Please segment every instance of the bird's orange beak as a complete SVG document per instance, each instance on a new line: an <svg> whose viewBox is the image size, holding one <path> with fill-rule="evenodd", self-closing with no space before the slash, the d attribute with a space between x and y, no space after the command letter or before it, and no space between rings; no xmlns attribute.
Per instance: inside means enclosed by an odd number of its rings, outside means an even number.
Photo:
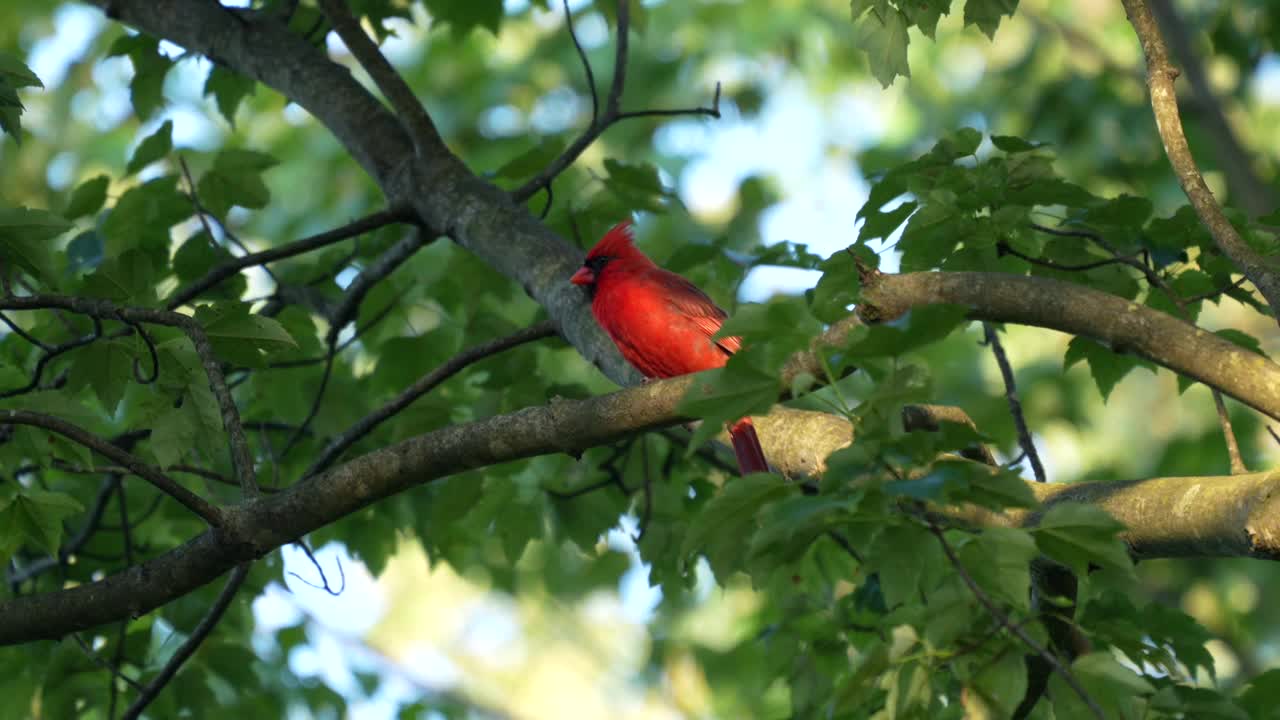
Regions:
<svg viewBox="0 0 1280 720"><path fill-rule="evenodd" d="M592 285L596 280L595 273L589 268L584 266L578 269L570 279L570 283L577 285Z"/></svg>

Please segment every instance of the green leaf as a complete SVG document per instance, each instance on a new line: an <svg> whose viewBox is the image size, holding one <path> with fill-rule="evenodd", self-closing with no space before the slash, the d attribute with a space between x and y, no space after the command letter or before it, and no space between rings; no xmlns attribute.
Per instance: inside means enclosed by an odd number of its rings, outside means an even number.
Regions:
<svg viewBox="0 0 1280 720"><path fill-rule="evenodd" d="M0 510L0 527L12 526L30 542L51 554L56 554L60 546L63 533L62 521L66 518L84 511L83 506L69 494L32 489L23 489Z"/></svg>
<svg viewBox="0 0 1280 720"><path fill-rule="evenodd" d="M1035 542L1028 531L1014 528L988 528L958 549L958 554L965 567L973 578L988 594L1001 600L1012 607L1025 612L1030 612L1030 565L1038 553Z"/></svg>
<svg viewBox="0 0 1280 720"><path fill-rule="evenodd" d="M211 269L234 257L225 247L216 244L206 231L202 230L189 238L179 247L172 260L173 269L181 284L185 285L203 277ZM201 298L212 299L239 300L247 288L247 280L243 274L236 274L201 294Z"/></svg>
<svg viewBox="0 0 1280 720"><path fill-rule="evenodd" d="M900 8L907 18L908 26L916 25L925 36L931 39L935 38L936 27L941 15L948 14L950 7L950 0L913 0L909 2L898 3Z"/></svg>
<svg viewBox="0 0 1280 720"><path fill-rule="evenodd" d="M494 171L494 176L498 178L520 181L529 179L545 168L551 162L560 155L565 147L563 138L554 137L550 138L539 138L537 144L511 159Z"/></svg>
<svg viewBox="0 0 1280 720"><path fill-rule="evenodd" d="M874 210L866 214L864 223L860 229L858 237L859 244L878 238L888 238L917 209L918 205L915 201L907 201L900 204L892 210L886 211Z"/></svg>
<svg viewBox="0 0 1280 720"><path fill-rule="evenodd" d="M232 149L218 152L212 169L204 174L197 184L197 194L202 204L216 216L224 217L233 205L251 209L258 209L266 206L270 199L270 192L261 177L262 172L276 165L279 161L266 154L246 150Z"/></svg>
<svg viewBox="0 0 1280 720"><path fill-rule="evenodd" d="M1214 334L1242 348L1266 357L1266 353L1262 349L1260 340L1242 331L1232 328L1225 328L1213 332Z"/></svg>
<svg viewBox="0 0 1280 720"><path fill-rule="evenodd" d="M760 528L751 539L749 555L754 560L767 560L761 569L767 572L780 565L788 566L804 554L815 539L847 520L851 515L856 503L851 498L835 496L813 496L793 495L771 505L762 513Z"/></svg>
<svg viewBox="0 0 1280 720"><path fill-rule="evenodd" d="M822 331L822 326L799 299L776 298L766 303L743 303L725 322L715 337L740 337L745 346L767 346L766 367L779 368L796 351L807 349L812 338Z"/></svg>
<svg viewBox="0 0 1280 720"><path fill-rule="evenodd" d="M131 188L120 197L103 223L101 230L106 242L107 257L117 257L130 249L137 248L147 252L155 267L167 267L169 258L170 228L193 214L191 200L177 189L178 177L165 176Z"/></svg>
<svg viewBox="0 0 1280 720"><path fill-rule="evenodd" d="M1026 661L1020 652L1005 651L993 660L981 663L977 672L968 680L967 687L978 696L987 707L989 714L975 713L974 717L1011 717L1026 693L1027 687ZM966 707L972 711L967 702Z"/></svg>
<svg viewBox="0 0 1280 720"><path fill-rule="evenodd" d="M1096 385L1105 401L1118 382L1133 369L1139 367L1149 367L1149 363L1133 357L1116 353L1088 338L1077 336L1070 341L1064 357L1064 370L1082 360L1086 361Z"/></svg>
<svg viewBox="0 0 1280 720"><path fill-rule="evenodd" d="M197 308L195 318L203 327L216 354L224 360L254 367L262 366L271 354L285 350L296 348L297 344L280 323L269 317L249 313L247 304L226 303L213 306L203 305Z"/></svg>
<svg viewBox="0 0 1280 720"><path fill-rule="evenodd" d="M149 164L166 156L172 150L172 134L173 124L171 120L166 120L155 132L142 140L135 150L126 167L126 174L134 174Z"/></svg>
<svg viewBox="0 0 1280 720"><path fill-rule="evenodd" d="M677 409L683 415L702 419L703 423L696 431L690 441L690 452L717 434L724 424L754 413L765 413L778 398L781 389L780 382L776 375L763 369L754 362L758 353L755 348L748 348L736 354L724 368L699 373Z"/></svg>
<svg viewBox="0 0 1280 720"><path fill-rule="evenodd" d="M1018 0L966 0L964 15L965 26L976 25L992 40L1003 16L1012 16L1018 6Z"/></svg>
<svg viewBox="0 0 1280 720"><path fill-rule="evenodd" d="M114 300L124 304L148 306L156 302L155 292L156 276L150 257L140 250L131 249L117 257L103 261L94 272L85 278L82 292L86 295Z"/></svg>
<svg viewBox="0 0 1280 720"><path fill-rule="evenodd" d="M851 311L851 306L859 300L860 279L855 256L871 255L873 262L869 263L869 267L875 267L874 256L867 248L863 247L833 253L821 266L823 274L809 296L811 312L820 320L827 323L834 323L848 316Z"/></svg>
<svg viewBox="0 0 1280 720"><path fill-rule="evenodd" d="M991 139L994 146L1003 152L1010 154L1022 153L1036 150L1045 147L1048 143L1041 143L1031 142L1018 137L1012 136L992 135Z"/></svg>
<svg viewBox="0 0 1280 720"><path fill-rule="evenodd" d="M205 83L203 91L204 96L213 95L218 109L232 127L235 128L235 112L245 97L252 95L257 83L252 79L218 65L214 65Z"/></svg>
<svg viewBox="0 0 1280 720"><path fill-rule="evenodd" d="M1105 717L1123 720L1136 720L1143 717L1141 696L1153 694L1155 690L1150 683L1116 660L1110 652L1095 652L1078 657L1072 664L1071 671L1090 698L1102 709ZM1049 696L1052 700L1056 717L1060 720L1096 717L1080 697L1058 674L1054 673L1051 678Z"/></svg>
<svg viewBox="0 0 1280 720"><path fill-rule="evenodd" d="M745 540L751 536L757 524L756 515L765 505L783 498L796 491L782 477L769 474L754 474L734 480L723 487L718 495L711 499L693 521L685 538L681 555L687 556L699 552L704 553L718 579L723 582L734 572L740 569L748 551L748 544Z"/></svg>
<svg viewBox="0 0 1280 720"><path fill-rule="evenodd" d="M1103 510L1093 505L1070 502L1055 505L1046 513L1032 533L1042 552L1072 569L1079 575L1086 574L1091 564L1112 568L1128 573L1132 571L1132 561L1125 545L1117 536L1125 527Z"/></svg>
<svg viewBox="0 0 1280 720"><path fill-rule="evenodd" d="M12 136L17 144L21 145L21 130L20 119L25 108L18 98L17 90L26 87L44 87L38 77L17 57L0 51L0 131Z"/></svg>
<svg viewBox="0 0 1280 720"><path fill-rule="evenodd" d="M451 26L454 37L462 37L476 27L482 27L497 36L504 11L502 0L425 0L425 4L434 23L447 24Z"/></svg>
<svg viewBox="0 0 1280 720"><path fill-rule="evenodd" d="M54 262L54 252L51 241L71 228L71 224L62 218L48 211L20 208L0 208L0 258L23 268L42 281L52 283L56 277Z"/></svg>
<svg viewBox="0 0 1280 720"><path fill-rule="evenodd" d="M73 220L83 216L95 213L102 208L105 202L110 179L105 175L99 175L83 182L75 188L68 202L64 217L69 220Z"/></svg>
<svg viewBox="0 0 1280 720"><path fill-rule="evenodd" d="M5 52L0 52L0 81L7 82L10 86L18 88L27 87L44 87L37 75L16 56Z"/></svg>
<svg viewBox="0 0 1280 720"><path fill-rule="evenodd" d="M902 525L886 527L881 531L867 552L868 557L876 569L887 606L891 610L907 604L918 604L921 580L932 557L941 553L940 547L936 539L922 528Z"/></svg>
<svg viewBox="0 0 1280 720"><path fill-rule="evenodd" d="M1248 685L1239 697L1239 703L1249 714L1250 718L1262 718L1270 720L1280 717L1280 668L1269 670L1256 676L1250 680Z"/></svg>
<svg viewBox="0 0 1280 720"><path fill-rule="evenodd" d="M932 191L908 222L899 244L902 251L901 268L903 272L923 271L938 267L955 249L961 239L961 234L956 231L956 223L963 216L955 204L956 196L950 190Z"/></svg>
<svg viewBox="0 0 1280 720"><path fill-rule="evenodd" d="M886 88L892 85L897 76L910 77L907 55L909 40L907 18L903 13L894 8L872 9L854 20L854 44L867 54L869 66L873 76Z"/></svg>
<svg viewBox="0 0 1280 720"><path fill-rule="evenodd" d="M153 430L150 440L150 448L161 467L168 467L182 462L183 457L194 445L202 425L198 411L194 406L194 402L187 401L180 407L170 409L154 421Z"/></svg>
<svg viewBox="0 0 1280 720"><path fill-rule="evenodd" d="M626 163L608 157L604 162L604 166L609 175L605 182L606 186L626 204L633 209L655 212L663 212L665 208L663 201L672 195L663 185L656 166L648 163Z"/></svg>
<svg viewBox="0 0 1280 720"><path fill-rule="evenodd" d="M166 74L173 64L171 60L160 53L158 40L150 36L141 34L128 34L120 37L112 45L108 52L108 57L119 56L128 56L133 66L134 76L130 84L131 100L135 113L140 120L146 121L150 116L163 102L163 85Z"/></svg>
<svg viewBox="0 0 1280 720"><path fill-rule="evenodd" d="M91 387L109 415L113 415L129 383L133 381L134 356L122 341L114 340L96 343L78 352L70 369L69 379L71 387L76 388L87 386ZM150 373L149 366L145 371Z"/></svg>
<svg viewBox="0 0 1280 720"><path fill-rule="evenodd" d="M958 305L934 305L916 308L892 323L858 328L851 332L845 351L850 358L895 357L943 339L959 328L968 323L968 309Z"/></svg>
<svg viewBox="0 0 1280 720"><path fill-rule="evenodd" d="M60 390L46 390L28 393L8 398L0 399L0 409L21 409L55 416L82 425L99 421L101 414L89 403L82 402L78 392L62 389Z"/></svg>
<svg viewBox="0 0 1280 720"><path fill-rule="evenodd" d="M1152 203L1149 199L1125 194L1108 200L1085 213L1084 219L1092 225L1106 227L1141 228L1152 213L1153 209Z"/></svg>

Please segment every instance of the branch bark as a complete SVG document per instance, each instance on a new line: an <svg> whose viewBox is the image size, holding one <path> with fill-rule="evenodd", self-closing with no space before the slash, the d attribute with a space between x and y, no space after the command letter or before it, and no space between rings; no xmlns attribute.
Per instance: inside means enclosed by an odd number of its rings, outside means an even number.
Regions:
<svg viewBox="0 0 1280 720"><path fill-rule="evenodd" d="M215 579L238 564L256 558L390 495L463 471L548 453L576 453L642 432L676 424L682 420L674 411L694 379L683 376L584 400L558 402L445 428L360 456L317 477L270 496L263 496L223 509L223 527L208 531L169 552L95 582L40 595L18 597L0 602L0 646L53 638L153 610ZM1211 557L1246 556L1280 560L1280 472L1225 477L1191 477L1073 485L1028 483L1047 506L1070 500L1096 503L1130 526L1124 537L1137 557ZM1034 523L1039 514L1023 510L1000 513L965 507L939 509L939 516L970 525L1021 525ZM772 454L769 438L762 430L767 452Z"/></svg>
<svg viewBox="0 0 1280 720"><path fill-rule="evenodd" d="M1088 287L1051 279L978 272L925 272L895 275L876 273L864 277L859 312L866 319L885 320L896 318L914 307L936 304L956 304L968 307L974 319L1024 324L1053 329L1102 341L1118 352L1132 352L1176 372L1208 385L1271 417L1280 420L1280 364L1167 314Z"/></svg>
<svg viewBox="0 0 1280 720"><path fill-rule="evenodd" d="M1153 111L1166 154L1182 188L1201 221L1206 226L1218 247L1260 291L1275 314L1280 306L1280 278L1274 263L1261 256L1246 243L1227 218L1205 182L1192 154L1182 126L1174 83L1178 73L1171 63L1160 29L1145 0L1122 0L1126 13L1141 42L1147 62L1147 80Z"/></svg>

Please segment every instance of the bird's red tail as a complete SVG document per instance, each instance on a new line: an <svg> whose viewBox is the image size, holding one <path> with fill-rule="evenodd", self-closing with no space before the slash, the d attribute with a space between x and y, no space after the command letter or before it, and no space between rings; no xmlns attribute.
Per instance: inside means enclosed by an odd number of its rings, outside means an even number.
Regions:
<svg viewBox="0 0 1280 720"><path fill-rule="evenodd" d="M737 460L742 475L758 472L769 472L769 467L757 434L750 418L745 417L730 425L729 431Z"/></svg>

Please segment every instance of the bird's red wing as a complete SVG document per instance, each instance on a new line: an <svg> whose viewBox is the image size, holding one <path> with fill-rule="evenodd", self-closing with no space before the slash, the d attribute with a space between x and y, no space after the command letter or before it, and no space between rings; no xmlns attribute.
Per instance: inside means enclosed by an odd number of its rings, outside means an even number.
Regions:
<svg viewBox="0 0 1280 720"><path fill-rule="evenodd" d="M713 300L694 284L677 274L663 270L655 274L667 291L667 299L672 308L690 320L711 338L717 334L728 314L716 305ZM740 350L741 340L737 337L714 338L713 342L729 356Z"/></svg>

